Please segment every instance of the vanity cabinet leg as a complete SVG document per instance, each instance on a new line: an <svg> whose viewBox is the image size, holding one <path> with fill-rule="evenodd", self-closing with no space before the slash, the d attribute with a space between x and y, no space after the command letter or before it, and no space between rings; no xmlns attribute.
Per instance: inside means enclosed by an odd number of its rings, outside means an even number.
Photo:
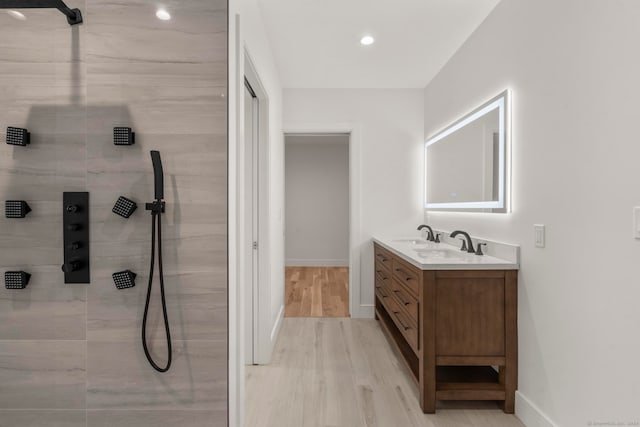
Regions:
<svg viewBox="0 0 640 427"><path fill-rule="evenodd" d="M436 303L435 280L435 275L434 271L423 271L423 285L419 291L419 299L423 308L420 311L419 377L420 401L421 407L424 413L435 413L436 409L436 369L435 334L435 311Z"/></svg>
<svg viewBox="0 0 640 427"><path fill-rule="evenodd" d="M509 367L505 366L499 366L499 381L505 388L505 399L502 405L503 412L510 414L513 414L515 410L515 387L513 386L514 382L513 378L515 375Z"/></svg>
<svg viewBox="0 0 640 427"><path fill-rule="evenodd" d="M505 362L506 366L500 368L500 382L504 384L505 390L505 399L503 409L505 413L514 413L515 407L515 392L517 388L518 366L518 348L517 325L517 271L507 271L505 278L505 323L506 327L505 342Z"/></svg>

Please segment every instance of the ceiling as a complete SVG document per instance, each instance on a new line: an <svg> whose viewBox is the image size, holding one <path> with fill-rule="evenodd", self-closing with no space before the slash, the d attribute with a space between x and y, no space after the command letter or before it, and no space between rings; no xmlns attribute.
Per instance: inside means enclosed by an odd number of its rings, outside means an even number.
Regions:
<svg viewBox="0 0 640 427"><path fill-rule="evenodd" d="M284 88L424 88L491 11L501 0L258 0ZM370 33L376 40L372 46L360 46L360 37Z"/></svg>

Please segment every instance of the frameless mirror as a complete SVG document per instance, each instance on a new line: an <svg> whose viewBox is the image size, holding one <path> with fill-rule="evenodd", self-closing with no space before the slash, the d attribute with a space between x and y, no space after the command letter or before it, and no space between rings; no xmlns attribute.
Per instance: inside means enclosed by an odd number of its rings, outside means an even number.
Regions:
<svg viewBox="0 0 640 427"><path fill-rule="evenodd" d="M503 213L509 211L509 91L504 91L427 140L425 144L425 208L432 210L495 212Z"/></svg>

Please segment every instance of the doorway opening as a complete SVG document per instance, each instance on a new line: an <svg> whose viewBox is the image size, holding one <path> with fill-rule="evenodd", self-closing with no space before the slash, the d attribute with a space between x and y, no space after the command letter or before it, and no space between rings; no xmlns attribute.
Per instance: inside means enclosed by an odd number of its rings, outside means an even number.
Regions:
<svg viewBox="0 0 640 427"><path fill-rule="evenodd" d="M350 235L350 160L349 155L350 133L287 133L285 137L285 317L350 317L349 295Z"/></svg>

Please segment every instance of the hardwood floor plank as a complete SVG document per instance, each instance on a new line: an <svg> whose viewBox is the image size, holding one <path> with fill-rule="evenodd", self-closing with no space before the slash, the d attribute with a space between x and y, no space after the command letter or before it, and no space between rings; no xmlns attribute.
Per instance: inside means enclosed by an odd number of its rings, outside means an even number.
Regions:
<svg viewBox="0 0 640 427"><path fill-rule="evenodd" d="M367 319L287 318L283 322L271 365L247 367L246 400L246 425L254 427L475 427L524 427L515 416L504 414L495 402L437 402L437 414L423 414L419 406L417 385L390 346L376 321Z"/></svg>
<svg viewBox="0 0 640 427"><path fill-rule="evenodd" d="M349 317L349 272L347 267L286 267L285 272L286 285L285 290L285 317Z"/></svg>

